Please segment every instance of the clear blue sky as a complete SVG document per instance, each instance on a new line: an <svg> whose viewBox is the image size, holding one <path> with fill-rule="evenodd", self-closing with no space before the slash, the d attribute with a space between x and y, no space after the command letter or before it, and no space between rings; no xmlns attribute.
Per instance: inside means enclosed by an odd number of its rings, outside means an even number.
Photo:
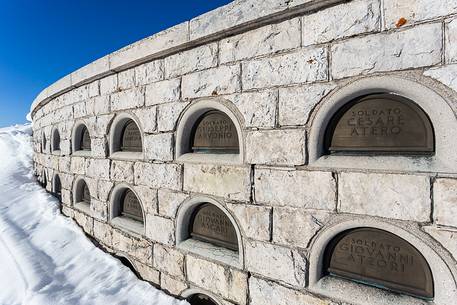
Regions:
<svg viewBox="0 0 457 305"><path fill-rule="evenodd" d="M131 43L232 1L228 0L175 0L171 1L103 0L0 0L0 127L24 122L32 101L40 91L61 77L92 61Z"/></svg>

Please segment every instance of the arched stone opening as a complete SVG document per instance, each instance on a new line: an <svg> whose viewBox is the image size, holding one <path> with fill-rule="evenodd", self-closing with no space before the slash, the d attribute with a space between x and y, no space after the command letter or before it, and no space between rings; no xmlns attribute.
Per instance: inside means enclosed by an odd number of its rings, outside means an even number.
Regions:
<svg viewBox="0 0 457 305"><path fill-rule="evenodd" d="M53 180L53 184L52 193L61 203L62 199L62 186L60 176L57 174L55 174Z"/></svg>
<svg viewBox="0 0 457 305"><path fill-rule="evenodd" d="M73 197L74 207L90 215L91 213L90 207L91 205L92 195L88 185L86 181L85 181L83 177L78 177L75 181L73 189Z"/></svg>
<svg viewBox="0 0 457 305"><path fill-rule="evenodd" d="M47 142L46 140L46 136L44 132L42 132L41 139L41 153L45 153L46 151L46 146Z"/></svg>
<svg viewBox="0 0 457 305"><path fill-rule="evenodd" d="M141 235L145 234L145 215L143 205L138 195L132 187L126 184L120 184L115 186L111 193L110 202L109 220L114 225Z"/></svg>
<svg viewBox="0 0 457 305"><path fill-rule="evenodd" d="M61 139L59 131L57 127L54 127L51 134L52 134L51 140L52 139L51 143L51 147L52 153L59 154L60 154L61 146Z"/></svg>
<svg viewBox="0 0 457 305"><path fill-rule="evenodd" d="M134 263L132 261L127 255L119 253L115 254L114 253L114 257L118 259L121 263L132 271L135 275L137 277L141 279L142 279L136 268Z"/></svg>
<svg viewBox="0 0 457 305"><path fill-rule="evenodd" d="M143 159L143 132L138 120L132 115L123 112L115 117L111 124L110 133L110 141L109 145L110 151L110 157L115 158L126 159L130 160L135 159Z"/></svg>
<svg viewBox="0 0 457 305"><path fill-rule="evenodd" d="M222 305L221 301L219 301L217 297L210 293L201 289L195 288L190 288L181 293L181 297L183 298L192 305Z"/></svg>
<svg viewBox="0 0 457 305"><path fill-rule="evenodd" d="M87 127L84 123L80 122L79 123L78 122L73 130L72 139L72 150L73 154L90 154L91 148L91 137L89 131Z"/></svg>

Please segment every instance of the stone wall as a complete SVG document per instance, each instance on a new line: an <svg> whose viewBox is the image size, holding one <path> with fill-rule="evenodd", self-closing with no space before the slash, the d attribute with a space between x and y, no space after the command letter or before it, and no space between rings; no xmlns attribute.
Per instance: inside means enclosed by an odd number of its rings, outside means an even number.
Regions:
<svg viewBox="0 0 457 305"><path fill-rule="evenodd" d="M358 227L371 227L391 232L407 241L422 253L432 269L435 291L433 304L450 305L457 299L457 156L455 149L457 133L457 3L453 0L369 0L333 1L237 0L226 6L133 44L86 66L53 84L39 95L32 106L36 173L41 181L46 175L48 191L53 191L55 176L61 179L62 212L72 218L108 252L128 258L141 277L173 295L184 297L200 292L210 295L221 304L255 305L280 304L431 304L425 300L372 287L324 274L322 261L326 245L339 233ZM372 92L394 93L411 99L426 112L435 130L435 152L433 156L382 155L328 155L323 150L323 135L330 118L345 101ZM210 109L217 109L227 114L235 123L240 141L240 155L186 154L185 147L193 115ZM197 203L210 202L225 212L236 228L239 245L238 253L188 238L188 216ZM136 229L115 221L114 208L117 190L132 189L140 200L144 214L144 228ZM117 123L132 118L139 126L143 148L142 153L122 154L114 152ZM91 152L74 151L75 128L86 125L91 138ZM75 206L76 183L81 179L86 182L92 198L89 209ZM52 150L55 130L60 134L60 147Z"/></svg>

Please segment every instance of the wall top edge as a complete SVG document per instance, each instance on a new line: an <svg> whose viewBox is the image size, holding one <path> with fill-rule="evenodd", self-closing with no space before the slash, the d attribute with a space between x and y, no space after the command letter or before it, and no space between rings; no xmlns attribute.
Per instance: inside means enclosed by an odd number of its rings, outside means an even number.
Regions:
<svg viewBox="0 0 457 305"><path fill-rule="evenodd" d="M144 63L214 41L297 16L324 9L333 5L353 1L351 0L235 0L235 1L187 21L131 44L121 49L103 57L63 77L40 92L31 105L32 118L38 110L52 99L75 88L112 74L119 72Z"/></svg>

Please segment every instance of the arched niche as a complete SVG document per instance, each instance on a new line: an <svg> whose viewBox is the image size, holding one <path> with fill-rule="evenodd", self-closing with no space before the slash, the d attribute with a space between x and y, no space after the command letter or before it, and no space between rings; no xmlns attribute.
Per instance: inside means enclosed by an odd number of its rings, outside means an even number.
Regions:
<svg viewBox="0 0 457 305"><path fill-rule="evenodd" d="M116 116L111 123L110 132L110 141L109 145L110 151L110 157L115 158L131 160L139 159L143 159L143 132L138 119L132 115L127 113L121 113Z"/></svg>
<svg viewBox="0 0 457 305"><path fill-rule="evenodd" d="M92 195L89 186L83 177L77 177L74 183L73 188L73 199L74 207L90 215L91 213L91 207Z"/></svg>
<svg viewBox="0 0 457 305"><path fill-rule="evenodd" d="M121 253L118 253L114 254L115 259L116 258L125 266L131 270L135 275L137 277L140 279L143 279L137 270L137 269L134 262L133 261L127 254Z"/></svg>
<svg viewBox="0 0 457 305"><path fill-rule="evenodd" d="M183 202L178 210L176 220L176 235L177 247L237 267L243 266L244 259L243 252L242 236L238 225L235 219L227 210L223 205L213 198L206 196L198 196L189 199Z"/></svg>
<svg viewBox="0 0 457 305"><path fill-rule="evenodd" d="M198 288L191 288L186 290L181 293L181 297L185 299L191 305L222 305L221 301L217 300L219 299L211 293Z"/></svg>
<svg viewBox="0 0 457 305"><path fill-rule="evenodd" d="M120 228L142 235L145 233L145 212L140 198L134 189L134 188L126 184L118 184L113 189L110 196L110 200L109 221L114 225Z"/></svg>
<svg viewBox="0 0 457 305"><path fill-rule="evenodd" d="M221 162L228 163L242 163L244 151L242 127L242 116L231 102L225 100L220 98L204 99L194 102L185 109L177 125L176 148L176 158L180 161L201 161L215 163Z"/></svg>
<svg viewBox="0 0 457 305"><path fill-rule="evenodd" d="M47 142L46 140L46 136L44 132L42 132L41 141L41 153L45 153L46 151L46 146Z"/></svg>
<svg viewBox="0 0 457 305"><path fill-rule="evenodd" d="M60 133L57 127L55 127L52 129L51 136L51 152L55 154L60 154L61 148L61 140Z"/></svg>
<svg viewBox="0 0 457 305"><path fill-rule="evenodd" d="M445 99L433 90L421 83L421 79L413 80L396 75L389 75L365 77L348 83L336 89L330 94L316 107L311 116L309 129L308 154L310 167L328 168L346 168L415 171L452 172L457 171L457 155L453 153L454 148L451 139L457 138L457 122L455 114ZM428 120L433 128L434 142L433 149L422 150L423 153L414 152L412 153L380 154L372 151L366 154L359 154L343 153L329 154L328 133L331 128L332 120L345 113L346 108L356 105L359 100L367 96L385 94L403 99L407 108L413 104L414 110L424 123ZM427 136L427 146L431 147L431 136Z"/></svg>
<svg viewBox="0 0 457 305"><path fill-rule="evenodd" d="M38 181L41 187L45 188L46 190L47 184L47 177L46 170L44 167L38 180Z"/></svg>
<svg viewBox="0 0 457 305"><path fill-rule="evenodd" d="M330 223L320 231L310 245L309 264L309 291L328 297L356 305L365 305L368 299L372 305L381 305L392 303L399 305L425 304L432 299L434 305L443 305L447 304L457 297L457 291L455 279L456 268L449 268L452 258L436 242L418 228L413 226L408 226L401 222L393 222L381 221L374 218L339 215L334 217ZM428 286L430 294L426 295L418 293L417 288L424 284L424 281L432 281L434 286ZM388 257L385 268L381 256ZM411 273L416 273L415 279L411 279ZM335 264L330 263L336 257ZM383 270L384 274L379 274L379 270ZM339 247L337 253L332 252Z"/></svg>
<svg viewBox="0 0 457 305"><path fill-rule="evenodd" d="M53 178L53 183L52 192L53 196L55 196L60 202L62 199L62 187L61 180L58 174L55 174Z"/></svg>
<svg viewBox="0 0 457 305"><path fill-rule="evenodd" d="M72 138L72 150L73 154L78 155L78 154L85 155L90 155L91 149L91 137L88 129L86 125L82 122L78 122L73 129Z"/></svg>

